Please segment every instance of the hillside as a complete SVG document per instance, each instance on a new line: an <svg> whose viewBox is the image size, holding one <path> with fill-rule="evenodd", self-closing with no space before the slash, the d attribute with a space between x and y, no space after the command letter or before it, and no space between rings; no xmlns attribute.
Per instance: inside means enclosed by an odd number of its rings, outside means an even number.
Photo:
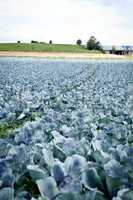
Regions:
<svg viewBox="0 0 133 200"><path fill-rule="evenodd" d="M62 44L54 44L38 43L31 43L33 44L27 43L0 43L0 51L16 51L33 52L69 52L78 53L97 52L95 51L88 51L85 47L85 46L72 45Z"/></svg>

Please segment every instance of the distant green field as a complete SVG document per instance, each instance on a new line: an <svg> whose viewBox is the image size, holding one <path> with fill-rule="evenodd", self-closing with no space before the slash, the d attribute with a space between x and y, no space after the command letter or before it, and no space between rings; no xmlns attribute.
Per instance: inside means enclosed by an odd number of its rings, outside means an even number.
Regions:
<svg viewBox="0 0 133 200"><path fill-rule="evenodd" d="M80 53L95 52L96 54L96 51L90 51L85 48L85 46L72 45L62 44L57 44L35 43L29 44L31 43L0 43L0 51L16 51L33 52L67 52Z"/></svg>

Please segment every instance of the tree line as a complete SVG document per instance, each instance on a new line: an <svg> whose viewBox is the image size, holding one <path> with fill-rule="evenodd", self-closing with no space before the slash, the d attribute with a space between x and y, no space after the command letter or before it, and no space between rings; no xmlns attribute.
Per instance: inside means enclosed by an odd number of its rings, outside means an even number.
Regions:
<svg viewBox="0 0 133 200"><path fill-rule="evenodd" d="M31 42L29 43L34 44L35 43L46 44L46 42L40 42L35 40L31 40ZM49 44L52 44L53 43L51 39L49 42ZM20 39L19 41L18 39L17 43L21 43Z"/></svg>

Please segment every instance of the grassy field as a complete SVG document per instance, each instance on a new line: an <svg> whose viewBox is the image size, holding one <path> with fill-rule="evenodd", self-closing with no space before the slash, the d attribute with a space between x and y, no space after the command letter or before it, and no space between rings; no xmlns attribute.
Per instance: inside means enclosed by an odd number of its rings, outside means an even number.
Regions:
<svg viewBox="0 0 133 200"><path fill-rule="evenodd" d="M88 53L92 52L96 53L96 51L88 51L85 47L85 46L72 45L62 44L54 44L38 43L31 43L33 44L27 43L0 43L0 51L16 51L33 52L66 52L81 53L85 53L89 52Z"/></svg>

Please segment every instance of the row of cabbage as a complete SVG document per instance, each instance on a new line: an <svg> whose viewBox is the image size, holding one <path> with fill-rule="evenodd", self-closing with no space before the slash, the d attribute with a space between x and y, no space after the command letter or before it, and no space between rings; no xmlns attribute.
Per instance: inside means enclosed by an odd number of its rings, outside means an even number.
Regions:
<svg viewBox="0 0 133 200"><path fill-rule="evenodd" d="M0 200L102 200L133 200L133 98L133 64L127 62L79 61L59 61L16 59L1 59L0 64L1 77L0 82L0 123L19 123L19 128L11 131L8 137L0 139ZM34 120L30 119L34 114Z"/></svg>

